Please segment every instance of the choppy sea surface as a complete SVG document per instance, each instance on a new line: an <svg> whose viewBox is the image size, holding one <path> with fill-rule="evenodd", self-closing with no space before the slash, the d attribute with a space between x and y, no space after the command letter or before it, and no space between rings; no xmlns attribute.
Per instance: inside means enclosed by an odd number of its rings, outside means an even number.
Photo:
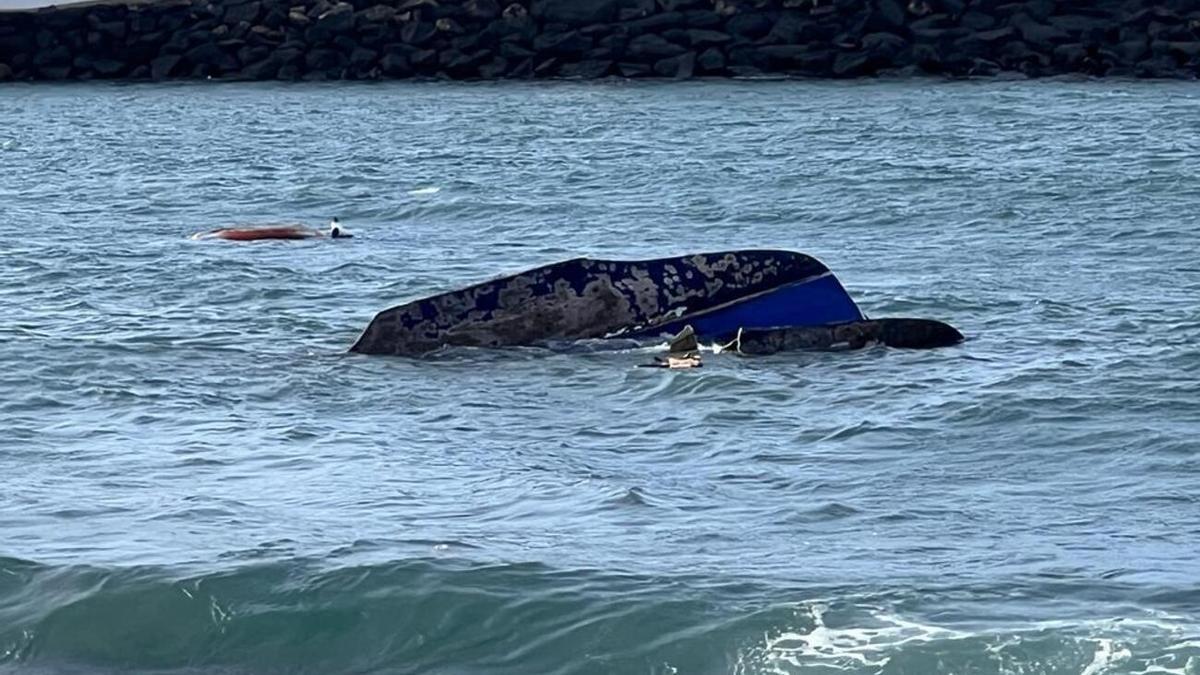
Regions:
<svg viewBox="0 0 1200 675"><path fill-rule="evenodd" d="M0 86L0 672L633 673L1200 674L1200 90L1191 84L1105 81L945 82L864 83L244 84ZM871 348L850 354L709 355L699 371L643 370L649 351L456 351L421 360L345 354L375 312L427 294L578 255L631 259L735 248L789 248L827 263L869 315L941 318L969 336L960 347L924 352ZM189 240L194 232L240 223L323 222L335 215L358 236L352 240L242 244Z"/></svg>

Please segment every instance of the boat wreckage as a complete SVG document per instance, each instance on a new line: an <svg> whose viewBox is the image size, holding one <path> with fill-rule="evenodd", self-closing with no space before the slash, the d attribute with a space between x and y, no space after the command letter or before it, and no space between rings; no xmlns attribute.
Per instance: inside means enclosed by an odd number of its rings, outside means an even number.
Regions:
<svg viewBox="0 0 1200 675"><path fill-rule="evenodd" d="M480 347L545 346L583 340L617 340L659 344L669 339L672 357L661 361L661 367L690 367L699 364L697 338L740 354L769 354L781 351L855 349L874 344L920 349L955 345L964 339L958 330L937 320L906 318L867 318L825 264L805 254L781 250L739 250L639 261L621 261L580 258L548 265L393 307L377 314L350 349L351 353L419 356L447 347Z"/></svg>

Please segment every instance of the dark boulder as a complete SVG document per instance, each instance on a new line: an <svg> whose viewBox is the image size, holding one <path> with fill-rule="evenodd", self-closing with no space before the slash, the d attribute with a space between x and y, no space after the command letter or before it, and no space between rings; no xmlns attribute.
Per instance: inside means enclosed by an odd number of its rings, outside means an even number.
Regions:
<svg viewBox="0 0 1200 675"><path fill-rule="evenodd" d="M151 71L150 75L153 80L161 80L166 79L176 74L176 70L182 58L182 55L172 54L168 54L153 59L150 64Z"/></svg>
<svg viewBox="0 0 1200 675"><path fill-rule="evenodd" d="M437 29L433 24L424 22L413 21L405 24L401 30L400 37L403 42L410 45L419 46L424 46L432 40L437 34Z"/></svg>
<svg viewBox="0 0 1200 675"><path fill-rule="evenodd" d="M1065 31L1054 26L1040 23L1029 18L1018 15L1011 22L1026 43L1044 51L1051 51L1055 45L1070 41L1070 35Z"/></svg>
<svg viewBox="0 0 1200 675"><path fill-rule="evenodd" d="M578 62L568 63L561 66L558 73L560 77L571 79L596 79L606 76L612 69L614 65L613 61L609 60L586 60Z"/></svg>
<svg viewBox="0 0 1200 675"><path fill-rule="evenodd" d="M512 60L517 61L530 58L535 56L536 52L525 48L517 44L509 42L501 43L499 50L501 56Z"/></svg>
<svg viewBox="0 0 1200 675"><path fill-rule="evenodd" d="M14 75L12 68L6 64L0 62L0 82L7 81L13 79Z"/></svg>
<svg viewBox="0 0 1200 675"><path fill-rule="evenodd" d="M262 60L250 63L242 68L239 74L239 79L254 81L268 80L277 78L280 68L280 63L269 57Z"/></svg>
<svg viewBox="0 0 1200 675"><path fill-rule="evenodd" d="M644 77L653 74L653 69L650 65L639 63L630 63L624 62L618 64L617 69L622 77L631 78Z"/></svg>
<svg viewBox="0 0 1200 675"><path fill-rule="evenodd" d="M389 48L380 60L379 67L384 74L390 77L404 77L409 76L412 72L407 56L404 52L397 49Z"/></svg>
<svg viewBox="0 0 1200 675"><path fill-rule="evenodd" d="M225 11L223 18L224 23L228 25L236 25L242 22L253 24L260 17L262 6L257 0L249 2L228 6Z"/></svg>
<svg viewBox="0 0 1200 675"><path fill-rule="evenodd" d="M576 56L581 55L593 47L593 41L578 31L573 31L563 34L547 34L539 35L534 41L534 50L540 54L564 56Z"/></svg>
<svg viewBox="0 0 1200 675"><path fill-rule="evenodd" d="M736 37L748 40L757 40L768 35L774 26L773 22L765 14L757 13L747 13L745 14L738 14L730 18L726 24L726 31Z"/></svg>
<svg viewBox="0 0 1200 675"><path fill-rule="evenodd" d="M467 17L479 21L491 21L501 16L501 10L499 4L496 0L467 0L463 7Z"/></svg>
<svg viewBox="0 0 1200 675"><path fill-rule="evenodd" d="M509 61L501 56L495 56L489 61L480 65L478 69L481 78L490 79L496 79L504 76L508 71Z"/></svg>
<svg viewBox="0 0 1200 675"><path fill-rule="evenodd" d="M386 24L392 21L397 13L396 9L387 5L377 4L356 13L355 18L355 23L360 30L369 25L374 24Z"/></svg>
<svg viewBox="0 0 1200 675"><path fill-rule="evenodd" d="M715 28L721 25L723 20L717 13L711 10L692 10L683 13L684 22L688 27L697 28Z"/></svg>
<svg viewBox="0 0 1200 675"><path fill-rule="evenodd" d="M862 52L843 52L837 54L832 65L832 72L835 77L846 78L872 74L874 70L870 54Z"/></svg>
<svg viewBox="0 0 1200 675"><path fill-rule="evenodd" d="M726 62L725 57L721 50L714 48L710 48L701 53L698 57L696 64L701 72L710 74L720 72L725 68Z"/></svg>
<svg viewBox="0 0 1200 675"><path fill-rule="evenodd" d="M686 31L686 40L691 46L702 49L708 47L728 43L732 38L727 34L715 31L700 29L691 29Z"/></svg>
<svg viewBox="0 0 1200 675"><path fill-rule="evenodd" d="M1070 43L1057 46L1053 51L1053 59L1059 65L1071 71L1076 71L1080 69L1088 55L1087 49L1082 44L1076 43Z"/></svg>
<svg viewBox="0 0 1200 675"><path fill-rule="evenodd" d="M690 79L693 75L696 63L696 54L693 52L688 52L678 56L661 59L654 64L654 72L660 76L678 79Z"/></svg>
<svg viewBox="0 0 1200 675"><path fill-rule="evenodd" d="M871 27L877 30L895 30L904 28L907 22L906 14L901 0L877 0L870 16Z"/></svg>
<svg viewBox="0 0 1200 675"><path fill-rule="evenodd" d="M379 59L380 55L377 51L361 47L358 47L351 52L349 59L349 66L360 71L365 71L375 66Z"/></svg>
<svg viewBox="0 0 1200 675"><path fill-rule="evenodd" d="M993 30L980 32L975 34L975 38L989 46L993 46L1007 41L1013 39L1016 35L1016 31L1011 27L1007 27L998 28Z"/></svg>
<svg viewBox="0 0 1200 675"><path fill-rule="evenodd" d="M959 19L959 25L977 31L989 30L995 26L997 22L994 16L982 12L974 11L968 11Z"/></svg>
<svg viewBox="0 0 1200 675"><path fill-rule="evenodd" d="M590 24L609 22L616 19L619 4L619 0L533 0L532 7L533 16L547 23L561 22L570 25L580 26Z"/></svg>
<svg viewBox="0 0 1200 675"><path fill-rule="evenodd" d="M705 9L707 7L711 7L711 0L658 0L658 5L667 12Z"/></svg>
<svg viewBox="0 0 1200 675"><path fill-rule="evenodd" d="M330 41L338 35L349 33L354 27L354 7L348 2L339 2L330 9L322 13L307 31L307 37L313 43L321 43Z"/></svg>
<svg viewBox="0 0 1200 675"><path fill-rule="evenodd" d="M904 38L891 33L879 32L866 35L861 39L861 48L873 58L883 60L891 60L908 47L908 43Z"/></svg>
<svg viewBox="0 0 1200 675"><path fill-rule="evenodd" d="M656 60L682 54L688 50L683 47L672 43L657 35L651 34L644 34L631 40L626 50L626 54L639 59Z"/></svg>
<svg viewBox="0 0 1200 675"><path fill-rule="evenodd" d="M679 27L686 25L684 17L681 13L661 13L621 24L626 32L632 36Z"/></svg>
<svg viewBox="0 0 1200 675"><path fill-rule="evenodd" d="M38 51L33 58L32 63L35 67L57 66L68 65L72 62L72 53L70 48L65 45L60 45L51 49Z"/></svg>
<svg viewBox="0 0 1200 675"><path fill-rule="evenodd" d="M345 58L341 52L335 49L323 48L319 48L309 51L305 56L305 65L309 71L328 71L334 69L339 69L345 66Z"/></svg>
<svg viewBox="0 0 1200 675"><path fill-rule="evenodd" d="M770 44L797 44L808 41L814 37L815 23L812 18L796 11L786 11L777 19L763 41Z"/></svg>

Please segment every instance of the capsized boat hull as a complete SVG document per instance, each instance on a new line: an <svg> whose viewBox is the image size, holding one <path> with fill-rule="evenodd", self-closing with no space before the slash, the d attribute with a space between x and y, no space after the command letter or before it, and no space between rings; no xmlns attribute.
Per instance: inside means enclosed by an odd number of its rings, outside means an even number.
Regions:
<svg viewBox="0 0 1200 675"><path fill-rule="evenodd" d="M378 313L350 349L363 354L420 355L447 346L501 347L543 344L547 342L619 337L641 339L673 333L689 322L703 338L746 328L767 328L780 325L819 325L863 320L863 314L828 268L822 262L801 253L777 250L739 250L639 261L622 261L579 258L534 269L401 305Z"/></svg>
<svg viewBox="0 0 1200 675"><path fill-rule="evenodd" d="M251 227L237 228L223 228L209 232L196 234L192 238L197 240L218 239L237 241L277 240L298 240L324 237L325 233L320 230L304 226L288 226Z"/></svg>

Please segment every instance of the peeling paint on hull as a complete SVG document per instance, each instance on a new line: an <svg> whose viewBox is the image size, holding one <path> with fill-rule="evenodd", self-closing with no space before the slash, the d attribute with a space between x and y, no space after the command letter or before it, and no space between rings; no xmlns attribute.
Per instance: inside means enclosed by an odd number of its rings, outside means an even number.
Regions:
<svg viewBox="0 0 1200 675"><path fill-rule="evenodd" d="M404 304L378 313L350 350L366 354L420 355L447 346L499 347L541 344L552 341L623 337L643 337L676 331L681 322L698 322L697 333L706 336L737 331L738 326L769 327L780 325L816 325L863 320L861 312L825 265L805 254L779 250L742 250L640 261L573 259ZM736 308L747 302L760 303L756 312L742 312ZM754 315L769 319L768 324L754 325Z"/></svg>

